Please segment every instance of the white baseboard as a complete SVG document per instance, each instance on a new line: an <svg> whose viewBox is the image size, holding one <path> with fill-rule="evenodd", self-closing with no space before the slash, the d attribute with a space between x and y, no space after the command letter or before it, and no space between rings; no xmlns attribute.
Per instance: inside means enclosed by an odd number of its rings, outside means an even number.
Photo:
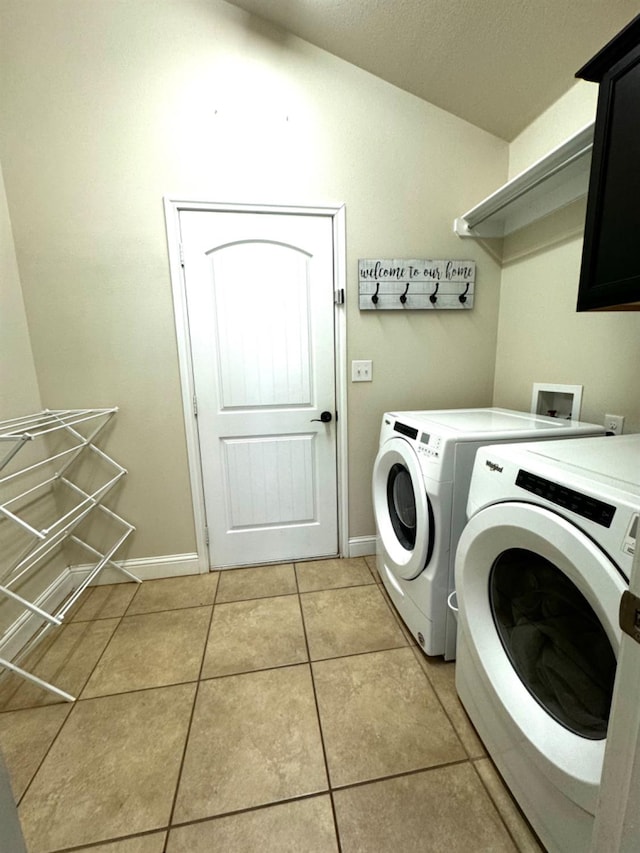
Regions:
<svg viewBox="0 0 640 853"><path fill-rule="evenodd" d="M371 536L363 537L355 537L350 539L348 544L349 550L348 557L355 557L375 555L376 551L376 539L375 534Z"/></svg>
<svg viewBox="0 0 640 853"><path fill-rule="evenodd" d="M149 580L188 575L201 573L197 553L183 554L125 560L116 562L141 580ZM99 585L127 582L130 580L127 576L108 565L99 575L94 584ZM74 588L78 586L93 566L87 565L73 566L70 571L74 579Z"/></svg>

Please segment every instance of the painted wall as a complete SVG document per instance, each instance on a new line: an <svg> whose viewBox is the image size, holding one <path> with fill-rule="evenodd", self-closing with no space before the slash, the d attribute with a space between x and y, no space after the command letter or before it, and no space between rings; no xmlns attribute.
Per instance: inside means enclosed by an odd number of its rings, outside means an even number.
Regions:
<svg viewBox="0 0 640 853"><path fill-rule="evenodd" d="M529 409L533 382L557 383L584 386L581 419L602 424L605 413L625 415L624 432L640 432L640 400L635 379L640 358L640 313L610 312L575 313L586 205L585 201L579 201L505 239L499 319L494 398L496 405ZM510 146L510 176L515 175L595 118L597 85L581 81L519 136Z"/></svg>
<svg viewBox="0 0 640 853"><path fill-rule="evenodd" d="M41 408L41 403L23 299L2 171L0 170L0 380L0 420L37 411Z"/></svg>
<svg viewBox="0 0 640 853"><path fill-rule="evenodd" d="M500 273L497 263L472 241L462 242L452 234L452 219L507 179L507 143L283 32L274 29L219 0L0 0L5 67L0 86L0 150L36 369L45 406L121 406L107 449L131 472L116 508L139 528L126 556L143 558L192 552L195 548L162 203L163 194L200 200L294 204L346 202L348 263L348 359L373 358L373 383L349 386L349 454L351 537L373 535L369 478L384 410L485 405L492 399ZM361 257L474 258L478 263L475 308L471 312L360 314L357 307L357 260Z"/></svg>
<svg viewBox="0 0 640 853"><path fill-rule="evenodd" d="M30 340L2 173L0 169L0 420L39 411L42 406ZM61 572L65 564L64 556L58 554L40 566L38 572L27 576L14 590L30 600L35 600ZM34 542L25 534L19 533L14 523L2 516L0 520L0 551L3 567L21 558L23 547ZM0 597L0 633L16 620L22 610L21 606L4 597ZM15 459L15 467L10 463L3 471L3 477L21 464L32 464L42 457L43 449L26 445ZM32 514L43 513L48 517L56 513L51 501L47 498L32 509ZM9 498L9 486L2 487L2 500ZM18 492L32 484L19 480ZM10 449L10 444L1 444L0 456Z"/></svg>

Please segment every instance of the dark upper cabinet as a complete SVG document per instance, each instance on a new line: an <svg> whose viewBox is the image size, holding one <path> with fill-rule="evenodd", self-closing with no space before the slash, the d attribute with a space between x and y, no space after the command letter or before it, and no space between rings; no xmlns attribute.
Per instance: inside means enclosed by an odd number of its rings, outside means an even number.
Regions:
<svg viewBox="0 0 640 853"><path fill-rule="evenodd" d="M596 118L578 299L577 310L640 310L640 14L575 75L600 84Z"/></svg>

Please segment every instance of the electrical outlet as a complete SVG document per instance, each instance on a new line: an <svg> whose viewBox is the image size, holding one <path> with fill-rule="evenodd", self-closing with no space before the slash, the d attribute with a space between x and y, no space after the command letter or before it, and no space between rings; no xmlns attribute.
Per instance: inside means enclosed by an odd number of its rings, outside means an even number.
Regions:
<svg viewBox="0 0 640 853"><path fill-rule="evenodd" d="M604 425L607 432L619 435L623 433L624 420L624 416L609 414L605 414L604 421Z"/></svg>
<svg viewBox="0 0 640 853"><path fill-rule="evenodd" d="M352 363L352 382L368 382L372 381L372 360L354 360Z"/></svg>

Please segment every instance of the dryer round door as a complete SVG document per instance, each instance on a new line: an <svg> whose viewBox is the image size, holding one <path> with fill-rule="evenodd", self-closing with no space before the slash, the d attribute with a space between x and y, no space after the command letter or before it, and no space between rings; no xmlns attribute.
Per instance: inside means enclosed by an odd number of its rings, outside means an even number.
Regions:
<svg viewBox="0 0 640 853"><path fill-rule="evenodd" d="M460 630L464 632L473 663L506 718L517 726L524 751L556 786L593 814L601 772L620 636L617 619L620 598L627 585L615 565L588 536L566 519L542 507L516 502L490 505L471 518L461 536L456 556L456 588L458 596Z"/></svg>
<svg viewBox="0 0 640 853"><path fill-rule="evenodd" d="M433 516L418 456L408 442L400 438L392 438L382 446L375 460L373 472L373 499L376 522L379 534L385 553L387 567L399 577L409 579L416 577L426 567L433 548Z"/></svg>

